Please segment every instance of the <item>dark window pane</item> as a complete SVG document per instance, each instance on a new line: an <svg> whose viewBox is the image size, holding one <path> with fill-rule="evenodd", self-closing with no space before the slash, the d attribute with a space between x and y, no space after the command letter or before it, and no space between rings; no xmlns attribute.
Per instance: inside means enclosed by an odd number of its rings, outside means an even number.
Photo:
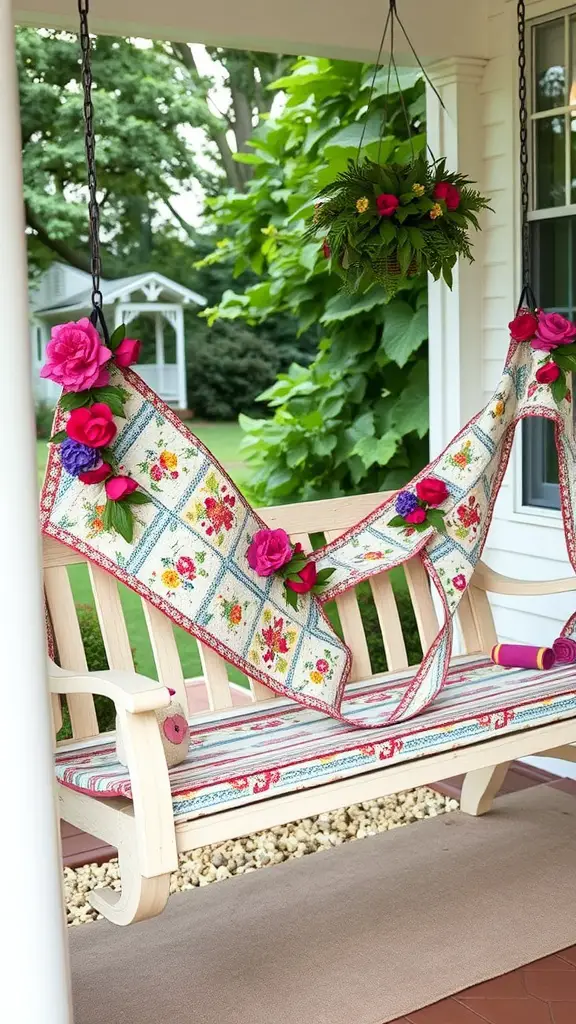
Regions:
<svg viewBox="0 0 576 1024"><path fill-rule="evenodd" d="M569 103L572 105L576 105L576 15L573 15L570 20L571 30L571 62L572 68L571 75L571 79L569 91Z"/></svg>
<svg viewBox="0 0 576 1024"><path fill-rule="evenodd" d="M535 92L536 110L540 111L566 105L566 84L564 30L564 19L558 19L536 27L534 31L535 47Z"/></svg>
<svg viewBox="0 0 576 1024"><path fill-rule="evenodd" d="M559 484L558 463L553 424L549 421L544 421L545 432L544 443L544 454L543 479L545 484Z"/></svg>
<svg viewBox="0 0 576 1024"><path fill-rule="evenodd" d="M533 222L535 258L535 272L538 300L545 309L563 311L566 316L568 312L569 300L569 238L572 218L562 217L549 220Z"/></svg>
<svg viewBox="0 0 576 1024"><path fill-rule="evenodd" d="M536 207L541 208L566 205L566 177L565 116L538 119L534 123L534 127L536 139Z"/></svg>
<svg viewBox="0 0 576 1024"><path fill-rule="evenodd" d="M570 141L571 161L571 202L576 204L576 114L572 114L570 120Z"/></svg>

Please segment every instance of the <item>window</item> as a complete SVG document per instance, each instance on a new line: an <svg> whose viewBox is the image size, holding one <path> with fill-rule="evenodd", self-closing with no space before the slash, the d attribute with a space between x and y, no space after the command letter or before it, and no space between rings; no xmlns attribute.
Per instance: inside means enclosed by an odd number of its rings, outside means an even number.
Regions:
<svg viewBox="0 0 576 1024"><path fill-rule="evenodd" d="M576 6L547 19L532 23L530 33L531 72L530 111L532 158L532 189L530 217L532 236L534 286L539 304L551 311L557 311L571 319L576 319ZM560 508L558 471L552 424L546 421L527 420L523 428L523 504L546 508Z"/></svg>

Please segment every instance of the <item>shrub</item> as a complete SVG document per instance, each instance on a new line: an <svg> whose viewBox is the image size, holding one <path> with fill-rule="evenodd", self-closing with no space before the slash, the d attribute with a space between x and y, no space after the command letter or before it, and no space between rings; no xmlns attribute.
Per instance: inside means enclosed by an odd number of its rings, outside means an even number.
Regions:
<svg viewBox="0 0 576 1024"><path fill-rule="evenodd" d="M255 412L257 396L271 385L279 368L279 357L276 349L267 339L241 326L222 323L191 343L191 361L188 366L188 402L196 417L219 420L234 420L241 413Z"/></svg>
<svg viewBox="0 0 576 1024"><path fill-rule="evenodd" d="M36 431L36 435L39 440L47 440L51 435L54 416L54 407L48 403L44 402L38 402L35 409Z"/></svg>

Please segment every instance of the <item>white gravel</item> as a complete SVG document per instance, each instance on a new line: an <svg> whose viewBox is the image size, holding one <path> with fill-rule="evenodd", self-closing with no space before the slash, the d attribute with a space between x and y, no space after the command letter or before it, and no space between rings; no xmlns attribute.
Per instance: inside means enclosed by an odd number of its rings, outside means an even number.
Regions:
<svg viewBox="0 0 576 1024"><path fill-rule="evenodd" d="M170 893L188 890L297 858L405 825L427 817L432 817L458 809L458 802L426 788L412 790L300 820L239 839L197 849L180 856L178 870L172 874ZM103 865L89 864L77 869L64 868L64 884L68 924L73 925L86 924L101 917L88 903L87 895L90 890L106 885L120 889L119 862L115 859Z"/></svg>

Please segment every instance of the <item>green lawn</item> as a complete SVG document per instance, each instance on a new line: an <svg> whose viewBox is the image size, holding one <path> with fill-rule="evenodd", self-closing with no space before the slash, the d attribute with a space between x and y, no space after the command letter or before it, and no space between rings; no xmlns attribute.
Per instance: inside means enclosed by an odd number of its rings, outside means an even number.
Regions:
<svg viewBox="0 0 576 1024"><path fill-rule="evenodd" d="M224 423L192 422L189 428L211 450L239 487L246 475L246 467L239 456L238 451L243 434L236 422ZM146 627L140 597L121 585L121 597L128 629L138 671L147 676L156 677L155 665ZM188 634L176 627L175 633L185 676L191 677L202 673L200 660L196 641ZM76 602L83 604L93 603L87 570L84 566L73 566L69 570ZM47 454L47 447L45 441L39 441L37 447L38 466L40 484L43 478ZM230 678L240 682L245 682L244 678L237 670L229 668Z"/></svg>

